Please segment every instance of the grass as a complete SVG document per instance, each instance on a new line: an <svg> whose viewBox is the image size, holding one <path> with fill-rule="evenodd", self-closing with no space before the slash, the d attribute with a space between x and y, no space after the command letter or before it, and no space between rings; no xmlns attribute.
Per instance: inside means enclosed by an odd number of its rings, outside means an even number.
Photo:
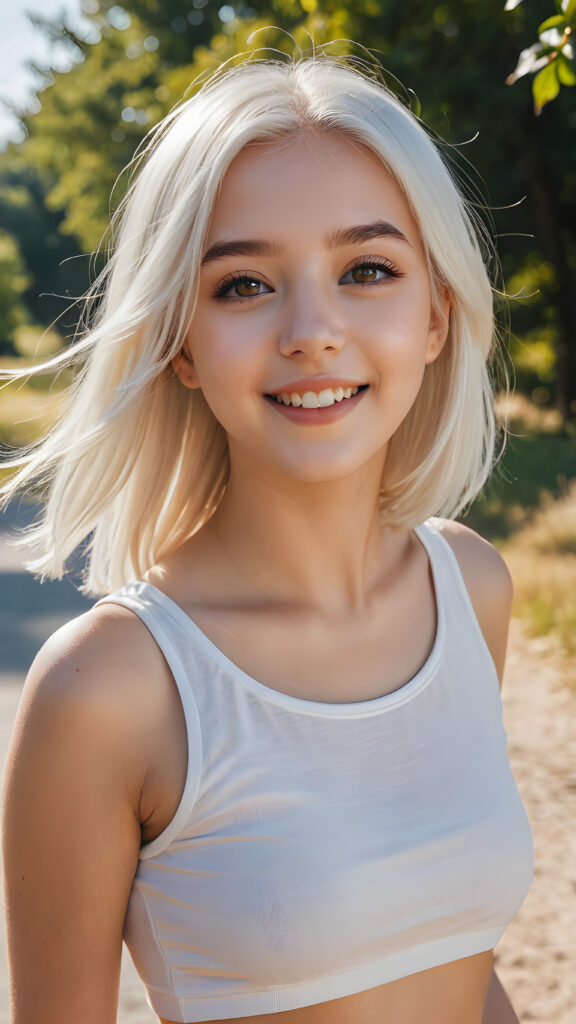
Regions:
<svg viewBox="0 0 576 1024"><path fill-rule="evenodd" d="M8 459L11 455L10 448L19 449L43 435L56 419L62 402L63 390L70 380L69 374L65 372L60 374L46 374L3 385L0 390L0 443L2 447L2 456ZM0 374L4 371L16 368L23 369L33 365L34 359L30 357L1 357L0 362ZM0 466L0 483L10 475L11 471Z"/></svg>
<svg viewBox="0 0 576 1024"><path fill-rule="evenodd" d="M515 583L515 596L514 613L526 623L532 635L553 637L558 640L565 654L571 658L576 657L576 480L561 499L545 498L540 509L534 514L529 523L515 534L513 538L501 548L510 569Z"/></svg>
<svg viewBox="0 0 576 1024"><path fill-rule="evenodd" d="M555 410L543 410L521 395L516 395L506 404L509 420L507 441L504 455L487 486L463 519L466 523L497 544L503 544L521 529L529 524L533 515L550 496L559 499L567 492L571 480L576 478L576 437L572 437L562 431L560 416Z"/></svg>
<svg viewBox="0 0 576 1024"><path fill-rule="evenodd" d="M504 458L484 492L471 508L464 521L497 545L502 552L512 573L515 589L514 615L522 619L532 635L555 638L568 658L576 657L576 438L562 432L559 415L553 410L543 410L521 395L516 395L508 402L509 436Z"/></svg>

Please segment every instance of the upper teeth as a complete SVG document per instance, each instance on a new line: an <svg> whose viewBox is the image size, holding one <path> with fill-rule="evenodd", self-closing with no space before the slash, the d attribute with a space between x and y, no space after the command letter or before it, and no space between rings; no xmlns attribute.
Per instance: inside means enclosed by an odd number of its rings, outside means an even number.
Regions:
<svg viewBox="0 0 576 1024"><path fill-rule="evenodd" d="M359 386L343 388L341 387L323 389L318 393L311 391L307 391L303 393L283 393L275 396L277 402L297 407L310 408L308 409L327 407L335 403L351 397L358 393Z"/></svg>

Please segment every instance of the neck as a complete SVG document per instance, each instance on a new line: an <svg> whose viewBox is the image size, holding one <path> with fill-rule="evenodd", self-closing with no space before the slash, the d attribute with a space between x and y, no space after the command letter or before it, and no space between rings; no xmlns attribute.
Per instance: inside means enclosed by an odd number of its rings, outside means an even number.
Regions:
<svg viewBox="0 0 576 1024"><path fill-rule="evenodd" d="M345 479L311 484L285 480L279 484L265 481L253 472L243 472L233 463L226 493L209 526L236 573L268 599L286 605L333 614L360 612L366 607L382 573L382 555L388 544L391 558L398 546L397 533L382 528L379 521L378 500L383 462L381 455Z"/></svg>

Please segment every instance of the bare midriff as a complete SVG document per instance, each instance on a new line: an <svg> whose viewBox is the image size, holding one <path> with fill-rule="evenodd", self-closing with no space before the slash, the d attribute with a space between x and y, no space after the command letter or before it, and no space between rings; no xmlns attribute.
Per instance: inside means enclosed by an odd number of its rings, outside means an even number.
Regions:
<svg viewBox="0 0 576 1024"><path fill-rule="evenodd" d="M489 951L465 958L345 997L292 1010L248 1016L228 1018L218 1021L206 1021L205 1024L482 1024L483 1011L493 966L493 952ZM163 1018L161 1024L176 1024Z"/></svg>

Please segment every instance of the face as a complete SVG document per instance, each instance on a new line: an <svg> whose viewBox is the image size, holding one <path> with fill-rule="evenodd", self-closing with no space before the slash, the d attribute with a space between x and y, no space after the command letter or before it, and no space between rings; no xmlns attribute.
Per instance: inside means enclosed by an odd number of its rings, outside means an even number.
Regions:
<svg viewBox="0 0 576 1024"><path fill-rule="evenodd" d="M288 140L279 147L249 146L234 160L223 180L206 243L197 306L188 332L186 352L172 364L186 387L200 387L213 412L228 434L232 469L239 468L305 481L326 481L348 476L375 459L384 463L387 444L416 400L427 363L438 357L447 335L449 303L447 296L433 309L428 268L417 225L399 188L372 153L344 137L328 134Z"/></svg>

